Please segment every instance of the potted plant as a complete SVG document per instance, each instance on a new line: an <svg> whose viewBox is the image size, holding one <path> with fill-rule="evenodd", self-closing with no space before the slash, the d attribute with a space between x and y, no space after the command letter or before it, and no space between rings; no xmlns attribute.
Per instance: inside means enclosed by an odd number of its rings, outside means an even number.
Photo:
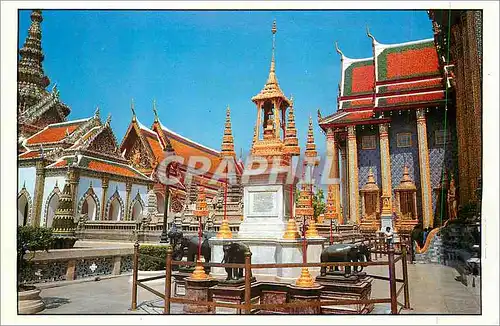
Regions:
<svg viewBox="0 0 500 326"><path fill-rule="evenodd" d="M53 241L51 228L47 228L30 226L19 226L17 233L17 250L18 304L18 314L33 314L41 311L46 307L40 297L40 290L35 287L24 283L31 271L31 261L34 257L37 250L43 250L48 251Z"/></svg>

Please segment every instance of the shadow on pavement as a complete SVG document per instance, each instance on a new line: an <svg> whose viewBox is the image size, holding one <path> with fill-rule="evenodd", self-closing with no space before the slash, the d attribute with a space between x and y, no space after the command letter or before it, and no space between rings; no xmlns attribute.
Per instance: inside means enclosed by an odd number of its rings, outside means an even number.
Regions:
<svg viewBox="0 0 500 326"><path fill-rule="evenodd" d="M46 297L42 298L42 300L45 304L46 305L46 309L52 309L57 308L64 304L67 304L71 302L70 300L66 298L56 297Z"/></svg>

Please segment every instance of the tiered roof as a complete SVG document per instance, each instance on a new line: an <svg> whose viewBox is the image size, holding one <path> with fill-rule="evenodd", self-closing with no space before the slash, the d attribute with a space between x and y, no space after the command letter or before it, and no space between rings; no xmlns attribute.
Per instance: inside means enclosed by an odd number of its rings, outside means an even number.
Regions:
<svg viewBox="0 0 500 326"><path fill-rule="evenodd" d="M147 176L127 164L103 159L79 154L81 155L67 156L62 157L52 164L46 167L49 169L64 169L70 166L77 167L81 169L112 174L125 177L132 177L147 180L151 180Z"/></svg>
<svg viewBox="0 0 500 326"><path fill-rule="evenodd" d="M338 107L337 112L329 116L320 119L319 124L324 127L344 127L348 125L381 123L391 121L380 113L385 110L397 110L440 105L445 98L445 94L442 75L438 63L438 56L432 39L428 39L396 44L380 44L368 31L368 35L372 41L373 57L358 59L346 57L336 44L337 51L341 57L341 81L339 86Z"/></svg>
<svg viewBox="0 0 500 326"><path fill-rule="evenodd" d="M54 161L63 156L73 155L76 151L92 156L104 158L124 163L124 160L118 151L116 139L110 125L111 117L109 116L104 124L101 122L98 108L93 116L88 118L75 120L59 123L51 124L23 141L22 146L27 150L18 155L18 160L23 161L43 158L50 161Z"/></svg>
<svg viewBox="0 0 500 326"><path fill-rule="evenodd" d="M45 75L42 64L44 57L41 45L41 23L43 20L41 10L33 10L31 14L31 22L26 39L22 48L19 50L20 58L18 66L18 121L20 125L20 132L25 135L31 135L46 126L42 117L50 114L50 121L57 121L61 122L66 120L66 116L70 113L70 108L59 100L59 93L55 85L50 93L46 88L50 83L49 78Z"/></svg>

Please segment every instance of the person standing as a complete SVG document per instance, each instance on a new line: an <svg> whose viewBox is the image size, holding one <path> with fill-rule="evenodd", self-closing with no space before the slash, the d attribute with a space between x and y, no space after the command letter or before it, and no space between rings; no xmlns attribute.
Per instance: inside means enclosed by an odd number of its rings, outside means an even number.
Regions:
<svg viewBox="0 0 500 326"><path fill-rule="evenodd" d="M386 227L386 229L384 233L385 238L386 242L387 250L391 247L393 241L393 237L394 237L393 233L391 229L391 227Z"/></svg>

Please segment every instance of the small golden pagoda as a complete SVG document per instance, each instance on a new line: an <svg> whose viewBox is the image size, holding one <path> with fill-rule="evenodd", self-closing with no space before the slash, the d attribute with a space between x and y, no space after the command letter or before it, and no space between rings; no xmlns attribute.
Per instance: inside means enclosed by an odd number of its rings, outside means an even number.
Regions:
<svg viewBox="0 0 500 326"><path fill-rule="evenodd" d="M295 125L294 109L293 102L293 96L290 100L291 103L288 114L288 120L284 142L285 146L284 149L284 153L292 155L300 155L300 148L298 144L297 131Z"/></svg>
<svg viewBox="0 0 500 326"><path fill-rule="evenodd" d="M360 230L366 232L375 232L380 229L380 190L377 184L376 184L372 168L370 168L369 171L367 181L360 191L361 199L362 212L361 217Z"/></svg>
<svg viewBox="0 0 500 326"><path fill-rule="evenodd" d="M207 217L209 213L207 207L206 197L204 189L201 185L198 189L198 193L196 205L196 209L193 214L199 219L199 223L203 218L203 217ZM195 269L191 275L190 278L194 280L205 280L209 278L207 274L206 274L202 265L201 258L202 257L198 256L196 265ZM202 232L201 228L199 228L199 232Z"/></svg>
<svg viewBox="0 0 500 326"><path fill-rule="evenodd" d="M325 213L324 215L326 219L336 219L338 224L342 224L340 222L340 216L336 209L336 204L335 200L334 195L333 185L329 185L327 195L326 205L325 209Z"/></svg>
<svg viewBox="0 0 500 326"><path fill-rule="evenodd" d="M227 186L228 188L227 172L229 169L229 164L234 164L234 160L236 156L234 149L234 141L232 133L231 123L230 116L230 108L228 104L226 111L226 118L225 127L222 144L221 157L224 160L226 160L226 179L224 185L224 216L220 227L216 237L220 239L232 239L232 234L229 225L226 212L227 198Z"/></svg>
<svg viewBox="0 0 500 326"><path fill-rule="evenodd" d="M418 224L417 207L416 193L417 189L409 174L409 170L407 165L404 165L403 176L399 185L394 190L396 198L395 212L397 217L395 223L396 231L400 233L407 233L411 232L416 224Z"/></svg>
<svg viewBox="0 0 500 326"><path fill-rule="evenodd" d="M309 125L307 142L306 146L305 155L306 159L305 166L309 171L310 185L303 185L303 191L307 191L309 194L309 204L308 204L312 211L310 215L306 215L309 217L309 222L308 229L306 233L306 238L320 237L316 228L314 216L314 209L312 203L312 198L313 194L312 189L312 174L314 166L318 165L316 146L314 138L312 117L310 115L309 120Z"/></svg>

